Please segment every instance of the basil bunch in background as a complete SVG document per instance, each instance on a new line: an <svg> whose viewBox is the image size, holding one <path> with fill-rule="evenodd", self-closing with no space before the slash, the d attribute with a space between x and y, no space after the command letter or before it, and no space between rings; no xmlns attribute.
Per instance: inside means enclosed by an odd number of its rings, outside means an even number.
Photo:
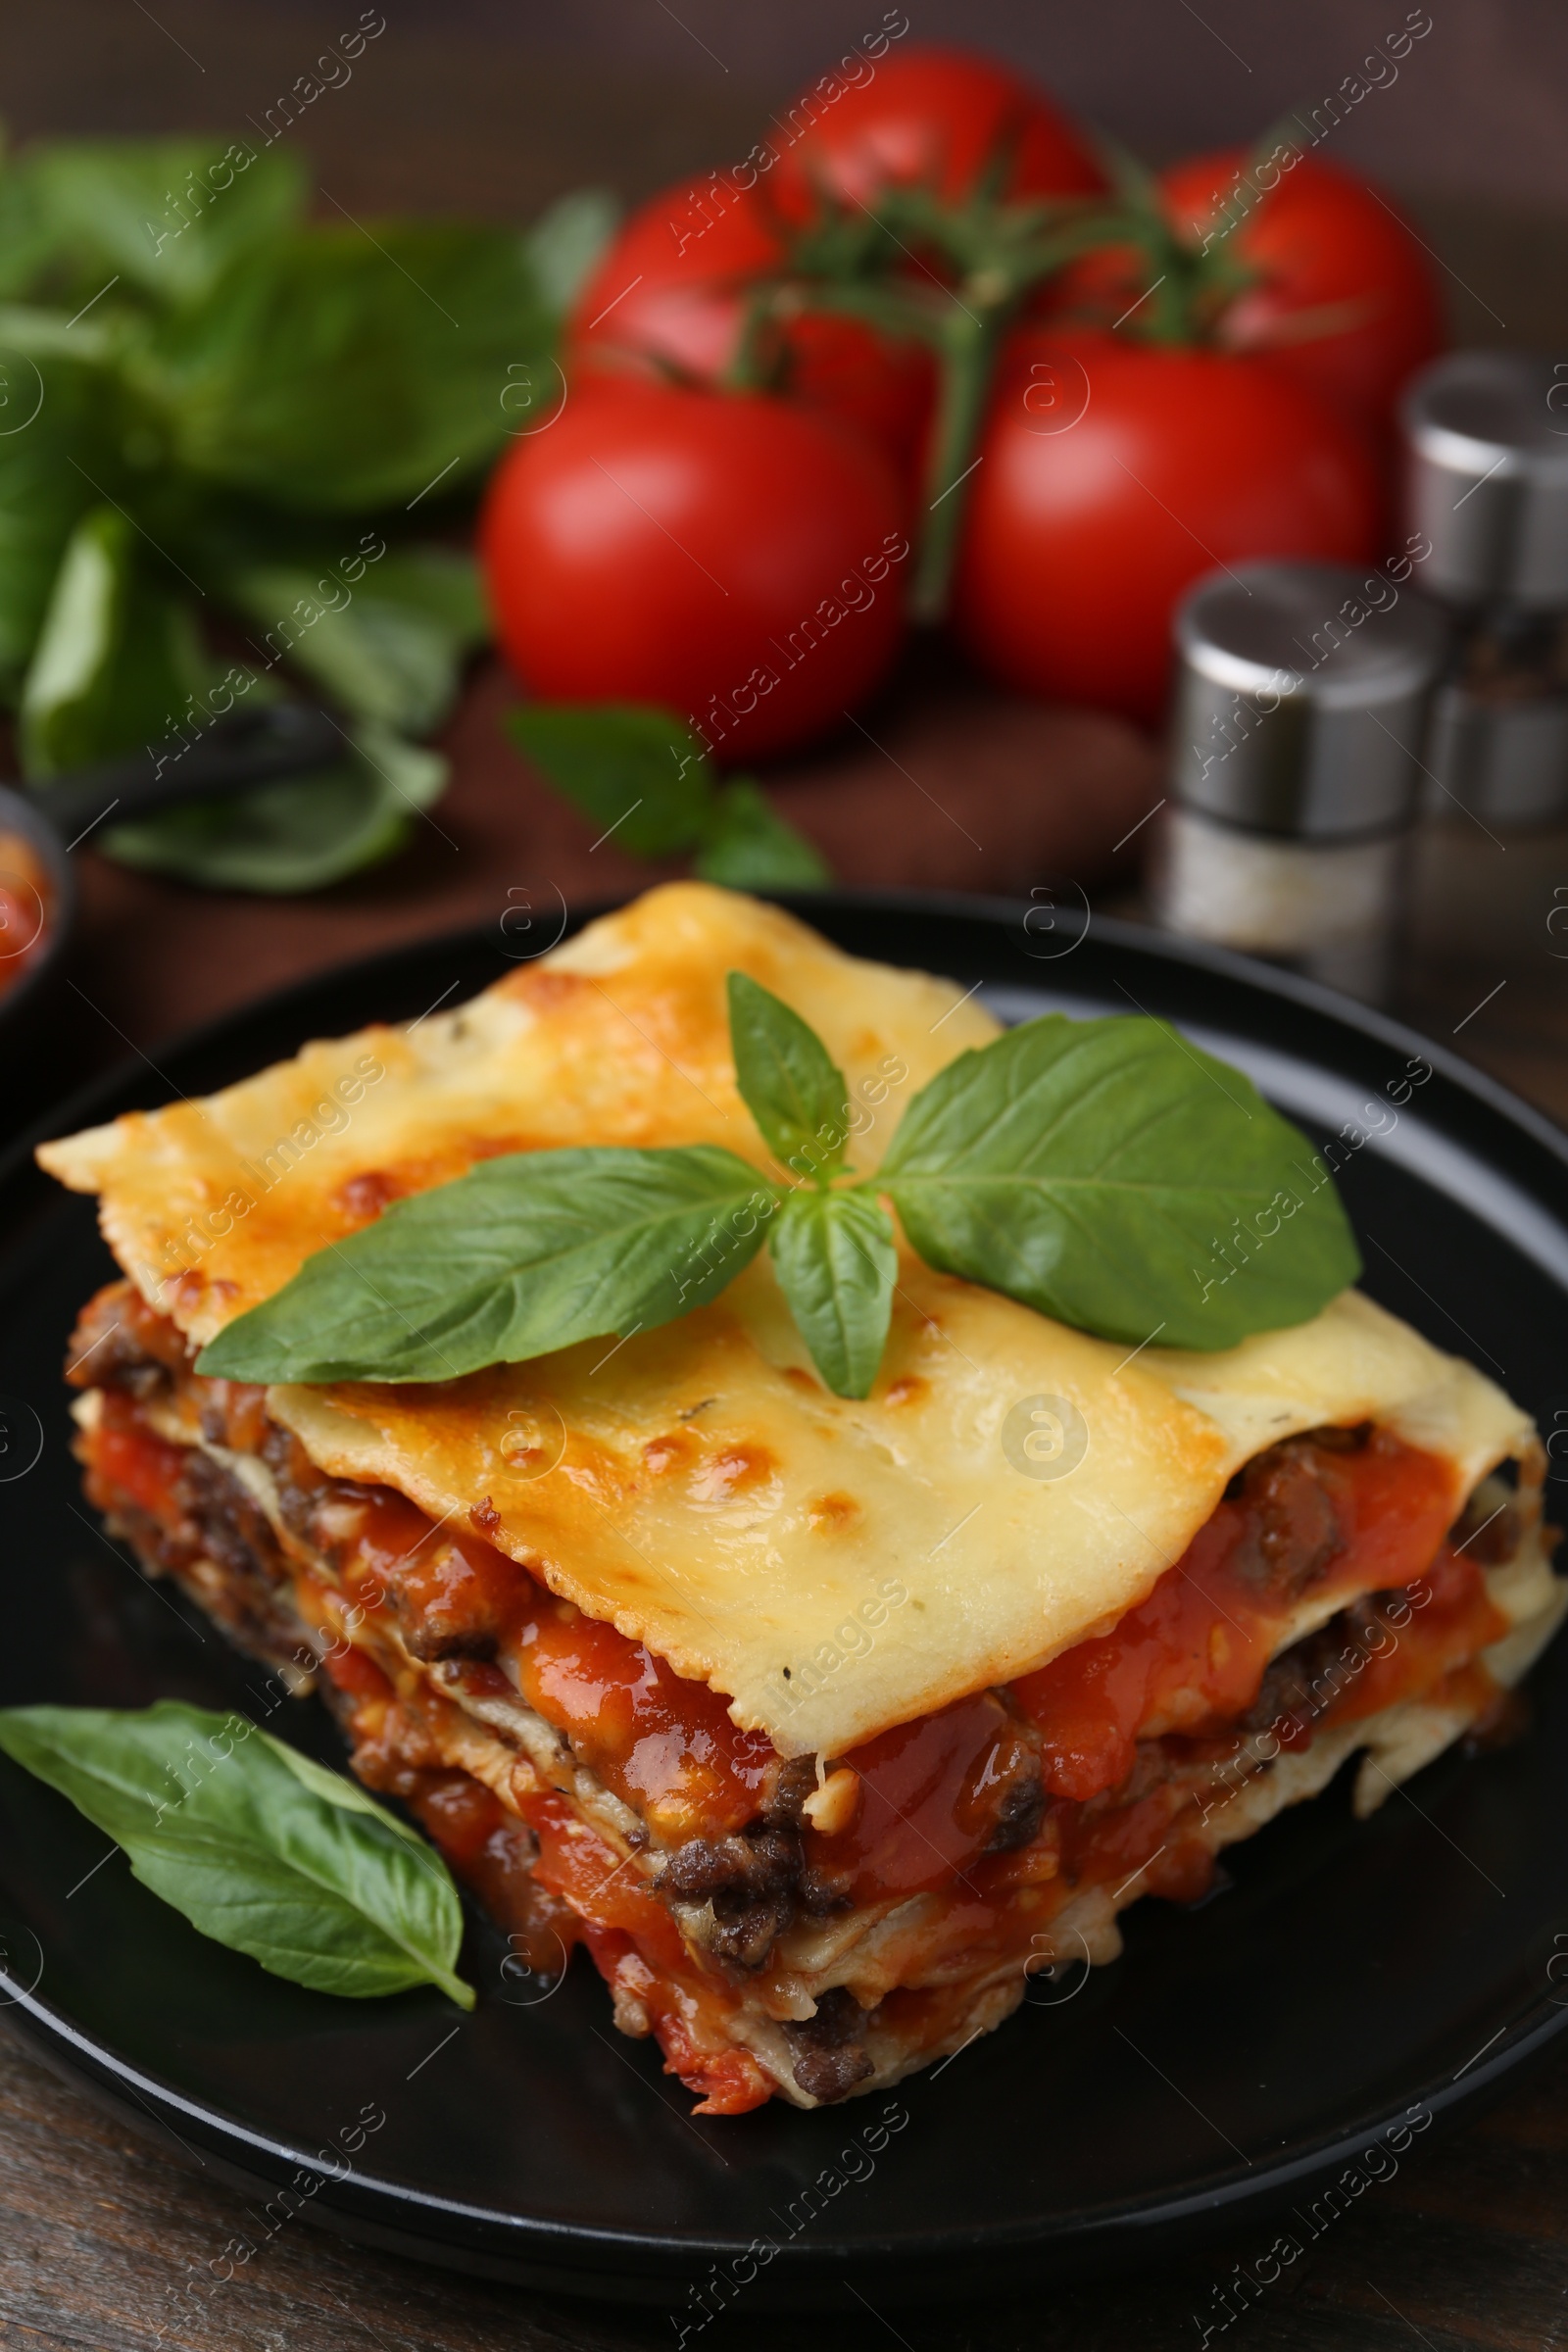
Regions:
<svg viewBox="0 0 1568 2352"><path fill-rule="evenodd" d="M0 1710L0 1751L61 1792L127 1854L134 1875L206 1936L254 1958L270 1972L319 1990L355 1997L380 1996L431 1982L466 2010L475 2005L472 1987L455 1972L463 1926L460 1898L443 1858L423 1838L341 1775L330 1771L246 1720L165 1699L142 1711L43 1705Z"/></svg>
<svg viewBox="0 0 1568 2352"><path fill-rule="evenodd" d="M254 1382L435 1381L664 1324L714 1298L766 1243L795 1322L827 1387L845 1397L868 1395L881 1363L898 1278L892 1203L910 1245L926 1262L1109 1341L1214 1350L1309 1318L1358 1275L1359 1253L1331 1179L1299 1132L1265 1102L1250 1081L1151 1018L1042 1016L957 1057L911 1099L876 1175L858 1181L845 1155L853 1134L846 1082L821 1041L797 1013L745 973L728 975L730 1031L738 1088L787 1183L719 1147L572 1148L502 1156L388 1209L376 1223L310 1257L283 1290L229 1324L201 1353L199 1372Z"/></svg>
<svg viewBox="0 0 1568 2352"><path fill-rule="evenodd" d="M548 412L558 313L611 226L604 199L568 199L526 235L500 225L308 218L310 188L297 154L257 138L58 142L0 161L0 694L16 714L26 781L149 748L171 759L226 708L309 686L344 715L343 760L322 775L259 788L236 803L173 810L103 833L110 855L215 886L275 891L316 888L388 854L445 786L445 763L420 743L448 711L466 657L489 633L469 558L430 539L531 411Z"/></svg>

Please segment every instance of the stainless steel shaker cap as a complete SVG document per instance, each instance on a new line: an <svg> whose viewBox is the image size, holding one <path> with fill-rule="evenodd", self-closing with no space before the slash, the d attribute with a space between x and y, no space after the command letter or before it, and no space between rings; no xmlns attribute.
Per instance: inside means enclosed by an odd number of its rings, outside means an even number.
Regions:
<svg viewBox="0 0 1568 2352"><path fill-rule="evenodd" d="M1400 405L1405 443L1405 504L1409 525L1432 541L1432 553L1422 565L1422 583L1431 593L1464 606L1501 599L1529 607L1568 605L1568 367L1523 351L1485 350L1455 353L1436 362L1414 379Z"/></svg>
<svg viewBox="0 0 1568 2352"><path fill-rule="evenodd" d="M1390 832L1412 820L1419 797L1419 758L1429 697L1447 651L1452 624L1440 610L1382 571L1326 564L1272 560L1206 574L1185 596L1174 618L1179 666L1173 715L1171 777L1174 797L1183 805L1249 831L1303 840L1342 840Z"/></svg>

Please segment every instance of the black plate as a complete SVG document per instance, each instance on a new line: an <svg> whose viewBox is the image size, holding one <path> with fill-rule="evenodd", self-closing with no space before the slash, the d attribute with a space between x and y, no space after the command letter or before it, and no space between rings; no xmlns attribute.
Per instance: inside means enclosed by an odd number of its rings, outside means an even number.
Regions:
<svg viewBox="0 0 1568 2352"><path fill-rule="evenodd" d="M1364 1826L1350 1820L1344 1782L1231 1853L1232 1887L1190 1914L1151 1900L1126 1917L1126 1956L1083 1981L1049 1982L1005 2028L894 2091L807 2116L779 2105L738 2120L696 2122L651 2047L616 2035L600 1980L582 1960L545 2000L506 1973L497 1932L472 1919L465 1966L484 1991L468 2018L430 1992L355 2004L298 1989L204 1939L145 1889L68 1803L6 1763L0 1771L0 1921L12 2016L134 2118L150 2118L263 2192L300 2174L304 2214L364 2239L474 2271L582 2291L662 2300L694 2327L716 2302L842 2302L846 2278L882 2303L1134 2258L1283 2199L1297 2204L1414 2109L1413 2128L1495 2082L1564 2024L1568 1955L1568 1643L1534 1675L1535 1726L1520 1745L1476 1759L1444 1758ZM1343 1185L1366 1246L1369 1291L1444 1346L1469 1354L1552 1429L1568 1429L1568 1146L1545 1121L1477 1074L1381 1017L1234 958L1173 947L1125 926L1072 923L971 901L840 896L804 904L811 920L852 951L986 983L1000 1012L1157 1010L1252 1073L1318 1139L1357 1120L1386 1128L1351 1153ZM2 1700L141 1705L164 1693L243 1709L262 1682L181 1604L141 1579L81 1510L58 1366L75 1309L111 1268L90 1211L22 1164L0 1178L0 1391L5 1393ZM493 934L412 948L293 990L194 1039L71 1105L50 1131L232 1081L314 1036L405 1016L497 976L510 943ZM342 1755L314 1702L284 1727L320 1756ZM1389 1123L1414 1064L1432 1071Z"/></svg>

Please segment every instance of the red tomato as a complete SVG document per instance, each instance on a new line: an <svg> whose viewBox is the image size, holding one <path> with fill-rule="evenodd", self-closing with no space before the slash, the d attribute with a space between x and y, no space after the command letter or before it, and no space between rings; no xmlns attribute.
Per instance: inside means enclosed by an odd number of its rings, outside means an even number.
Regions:
<svg viewBox="0 0 1568 2352"><path fill-rule="evenodd" d="M760 194L711 180L673 186L638 209L614 238L575 305L566 332L570 356L716 385L734 360L746 318L748 289L785 262L785 240ZM935 369L927 348L889 338L853 318L808 311L790 321L784 332L784 393L846 418L867 432L911 482L919 466L935 394Z"/></svg>
<svg viewBox="0 0 1568 2352"><path fill-rule="evenodd" d="M812 217L820 188L850 203L868 204L888 184L919 183L952 200L969 195L994 159L1008 158L999 194L1017 198L1094 192L1104 187L1103 175L1081 134L1039 89L1008 68L973 53L934 45L891 51L855 83L829 74L808 87L777 121L771 189L781 212L799 220Z"/></svg>
<svg viewBox="0 0 1568 2352"><path fill-rule="evenodd" d="M1443 308L1433 271L1416 239L1391 206L1367 184L1315 155L1300 155L1269 190L1257 195L1240 179L1250 153L1240 148L1186 161L1166 171L1160 182L1171 224L1195 246L1259 270L1260 280L1229 301L1212 329L1225 349L1265 350L1298 380L1386 425L1404 380L1445 345ZM1142 258L1121 248L1087 256L1054 282L1049 307L1109 321L1143 293L1151 272Z"/></svg>
<svg viewBox="0 0 1568 2352"><path fill-rule="evenodd" d="M622 225L582 289L567 323L568 348L574 356L604 350L655 355L703 379L716 378L732 358L746 286L779 267L783 242L756 195L713 183L679 183L647 200Z"/></svg>
<svg viewBox="0 0 1568 2352"><path fill-rule="evenodd" d="M1233 349L1265 349L1298 380L1380 418L1388 416L1405 379L1441 350L1446 340L1441 297L1428 259L1398 215L1368 185L1329 162L1305 154L1242 218L1234 174L1248 163L1247 151L1235 150L1194 160L1164 173L1164 190L1173 220L1202 236L1237 220L1227 240L1239 258L1263 271L1262 282L1242 295L1224 317L1223 339Z"/></svg>
<svg viewBox="0 0 1568 2352"><path fill-rule="evenodd" d="M902 492L882 456L848 425L768 396L733 396L607 378L574 388L555 425L514 445L492 478L481 522L481 548L501 645L528 687L547 700L647 702L688 718L723 761L794 747L822 731L880 681L899 647L907 547Z"/></svg>
<svg viewBox="0 0 1568 2352"><path fill-rule="evenodd" d="M952 600L955 626L977 662L1002 681L1044 696L1102 706L1147 722L1156 719L1169 685L1171 609L1191 580L1219 564L1267 556L1357 561L1373 557L1380 515L1378 481L1363 432L1265 359L1146 344L1086 328L1057 334L1038 325L1019 331L1003 357L963 526Z"/></svg>

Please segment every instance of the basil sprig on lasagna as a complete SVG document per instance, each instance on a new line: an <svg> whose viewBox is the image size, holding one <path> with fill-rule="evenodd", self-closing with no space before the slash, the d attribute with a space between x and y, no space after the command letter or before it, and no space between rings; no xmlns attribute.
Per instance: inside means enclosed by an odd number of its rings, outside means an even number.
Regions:
<svg viewBox="0 0 1568 2352"><path fill-rule="evenodd" d="M600 1338L625 1340L710 1302L766 1244L781 1289L824 1383L845 1397L868 1395L881 1359L898 1280L893 1209L911 1248L929 1263L1106 1340L1212 1350L1307 1319L1357 1277L1359 1258L1342 1203L1305 1139L1240 1074L1152 1018L1043 1016L955 1059L912 1099L877 1171L858 1178L845 1156L855 1131L845 1079L818 1037L795 1011L744 973L729 973L729 1020L738 1088L782 1176L710 1144L651 1150L586 1147L509 1154L387 1209L375 1224L312 1255L278 1294L229 1324L202 1352L200 1372L256 1382L441 1381Z"/></svg>

